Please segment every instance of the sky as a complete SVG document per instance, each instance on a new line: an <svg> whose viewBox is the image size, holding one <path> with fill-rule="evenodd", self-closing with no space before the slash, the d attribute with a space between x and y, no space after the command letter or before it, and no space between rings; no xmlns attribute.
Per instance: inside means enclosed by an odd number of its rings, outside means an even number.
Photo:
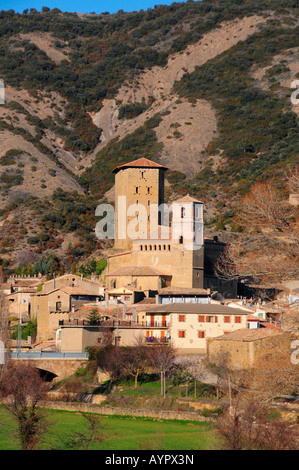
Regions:
<svg viewBox="0 0 299 470"><path fill-rule="evenodd" d="M160 1L150 0L85 0L86 1L78 0L2 0L0 3L0 9L7 10L12 9L21 14L26 9L34 8L41 12L42 7L45 6L49 7L50 9L57 8L64 12L90 13L93 12L99 14L103 12L115 13L120 10L127 12L145 10L160 4L169 5L176 0L164 0Z"/></svg>

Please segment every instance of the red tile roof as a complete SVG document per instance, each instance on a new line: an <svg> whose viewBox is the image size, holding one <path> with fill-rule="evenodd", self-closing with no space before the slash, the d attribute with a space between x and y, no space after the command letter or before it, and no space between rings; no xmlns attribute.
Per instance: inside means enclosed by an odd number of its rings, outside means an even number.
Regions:
<svg viewBox="0 0 299 470"><path fill-rule="evenodd" d="M183 197L179 199L173 201L172 204L181 203L198 203L203 204L203 202L199 200L198 199L193 197L188 194Z"/></svg>
<svg viewBox="0 0 299 470"><path fill-rule="evenodd" d="M167 170L168 168L164 166L150 160L146 158L141 158L134 161L129 162L114 168L112 172L115 173L124 168L129 168L133 167L138 168L158 168L163 170Z"/></svg>

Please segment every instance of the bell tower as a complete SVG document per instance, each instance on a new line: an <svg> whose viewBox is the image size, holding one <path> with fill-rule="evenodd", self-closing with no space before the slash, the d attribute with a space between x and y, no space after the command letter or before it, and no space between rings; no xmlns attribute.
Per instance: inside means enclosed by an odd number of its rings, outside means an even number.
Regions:
<svg viewBox="0 0 299 470"><path fill-rule="evenodd" d="M112 171L115 175L115 241L114 248L124 250L131 250L132 246L132 240L150 238L150 227L161 225L161 216L160 212L151 210L151 207L157 207L164 203L164 175L167 168L152 161L144 158L139 159L117 167Z"/></svg>
<svg viewBox="0 0 299 470"><path fill-rule="evenodd" d="M177 267L174 267L174 275L177 270L176 277L179 280L179 286L203 288L204 268L204 233L203 210L203 203L195 198L188 195L172 203L173 218L172 223L172 241L173 251L177 253L176 257L178 261ZM178 285L178 281L176 281L176 285Z"/></svg>

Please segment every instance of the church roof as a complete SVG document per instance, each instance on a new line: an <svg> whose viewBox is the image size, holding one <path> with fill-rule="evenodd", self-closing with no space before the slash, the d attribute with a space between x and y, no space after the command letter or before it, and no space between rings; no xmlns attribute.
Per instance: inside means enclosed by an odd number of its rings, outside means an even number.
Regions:
<svg viewBox="0 0 299 470"><path fill-rule="evenodd" d="M108 273L107 276L167 276L171 275L169 273L165 273L158 270L157 270L151 266L143 266L129 265L127 266L121 266L112 272Z"/></svg>
<svg viewBox="0 0 299 470"><path fill-rule="evenodd" d="M191 202L203 204L202 201L199 200L193 197L188 194L188 195L185 196L177 200L173 201L173 204L178 203L193 203Z"/></svg>
<svg viewBox="0 0 299 470"><path fill-rule="evenodd" d="M164 166L150 160L146 158L141 158L136 160L126 163L115 168L114 168L112 172L115 173L119 171L121 169L134 167L137 168L156 168L164 170L167 170L168 168Z"/></svg>

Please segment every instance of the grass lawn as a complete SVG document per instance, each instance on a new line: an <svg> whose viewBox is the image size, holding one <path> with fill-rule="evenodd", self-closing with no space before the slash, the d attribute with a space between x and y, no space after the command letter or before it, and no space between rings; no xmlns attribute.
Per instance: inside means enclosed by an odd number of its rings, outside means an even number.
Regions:
<svg viewBox="0 0 299 470"><path fill-rule="evenodd" d="M93 444L89 449L108 450L145 450L149 449L162 450L191 450L212 449L215 437L208 423L204 422L199 422L155 419L151 418L116 416L101 416L105 440L100 444ZM68 434L87 430L86 421L78 412L47 410L47 415L53 424L47 434L45 442L40 448L45 449L55 449L61 443L61 439ZM14 433L16 428L15 422L7 411L0 405L0 450L19 450L19 445Z"/></svg>

